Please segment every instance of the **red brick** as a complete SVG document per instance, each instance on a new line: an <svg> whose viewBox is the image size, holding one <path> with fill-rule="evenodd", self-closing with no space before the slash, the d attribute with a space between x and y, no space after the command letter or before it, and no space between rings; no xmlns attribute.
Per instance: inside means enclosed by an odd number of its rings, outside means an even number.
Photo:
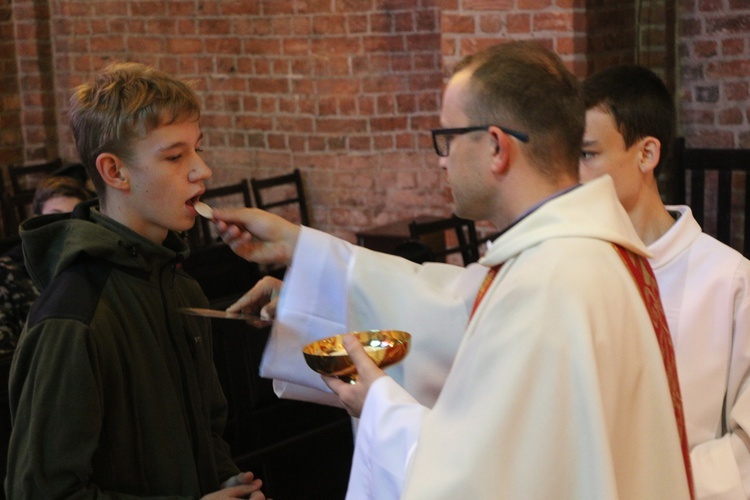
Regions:
<svg viewBox="0 0 750 500"><path fill-rule="evenodd" d="M277 54L281 53L281 42L278 40L253 38L249 40L244 40L245 52L251 54Z"/></svg>
<svg viewBox="0 0 750 500"><path fill-rule="evenodd" d="M506 21L506 28L508 33L510 34L529 33L531 30L531 16L528 14L508 14Z"/></svg>
<svg viewBox="0 0 750 500"><path fill-rule="evenodd" d="M533 31L573 31L573 17L571 13L552 13L542 12L533 14Z"/></svg>
<svg viewBox="0 0 750 500"><path fill-rule="evenodd" d="M718 80L735 77L742 78L746 78L750 73L750 59L746 59L744 60L734 60L713 62L708 64L706 68L706 76L711 79Z"/></svg>
<svg viewBox="0 0 750 500"><path fill-rule="evenodd" d="M272 0L270 1L263 1L261 5L261 15L277 16L280 15L289 15L294 14L294 0Z"/></svg>
<svg viewBox="0 0 750 500"><path fill-rule="evenodd" d="M392 134L388 134L386 135L377 135L373 137L373 150L378 151L389 150L394 148L394 139Z"/></svg>
<svg viewBox="0 0 750 500"><path fill-rule="evenodd" d="M407 118L396 116L394 117L388 117L380 118L374 117L370 119L370 128L372 132L387 132L401 130L405 129L407 125Z"/></svg>
<svg viewBox="0 0 750 500"><path fill-rule="evenodd" d="M481 10L488 10L499 11L510 10L515 7L514 0L463 0L462 6L464 11Z"/></svg>
<svg viewBox="0 0 750 500"><path fill-rule="evenodd" d="M356 95L360 90L358 81L346 79L321 79L316 84L317 90L319 95L332 95L336 96L343 95Z"/></svg>
<svg viewBox="0 0 750 500"><path fill-rule="evenodd" d="M310 19L306 18L294 17L290 23L291 33L296 36L309 36L312 32L312 23Z"/></svg>
<svg viewBox="0 0 750 500"><path fill-rule="evenodd" d="M400 35L394 36L363 36L363 47L366 52L376 52L380 51L387 52L393 52L402 51L405 49L404 40L404 36Z"/></svg>
<svg viewBox="0 0 750 500"><path fill-rule="evenodd" d="M372 0L334 0L334 10L338 12L367 12L379 9L378 5L374 5ZM330 3L330 1L326 0L323 4Z"/></svg>
<svg viewBox="0 0 750 500"><path fill-rule="evenodd" d="M197 15L195 3L191 2L177 1L171 1L167 3L167 16L172 17L180 17L184 16Z"/></svg>
<svg viewBox="0 0 750 500"><path fill-rule="evenodd" d="M479 16L479 31L482 33L494 34L498 33L502 30L503 26L504 16L500 14L486 14Z"/></svg>
<svg viewBox="0 0 750 500"><path fill-rule="evenodd" d="M267 138L268 142L268 149L280 149L285 150L287 149L286 142L286 134L268 134Z"/></svg>
<svg viewBox="0 0 750 500"><path fill-rule="evenodd" d="M368 32L368 19L366 15L350 15L346 17L347 25L347 32L350 34L360 34Z"/></svg>
<svg viewBox="0 0 750 500"><path fill-rule="evenodd" d="M134 16L152 17L153 16L164 16L167 11L167 3L162 1L131 1L127 3L130 10L129 15Z"/></svg>
<svg viewBox="0 0 750 500"><path fill-rule="evenodd" d="M342 37L330 37L332 38L320 39L315 39L311 40L310 52L319 56L327 56L333 54L342 54L359 53L362 49L361 45L358 39L354 39Z"/></svg>
<svg viewBox="0 0 750 500"><path fill-rule="evenodd" d="M728 101L742 101L750 99L750 84L746 81L744 82L728 82L724 84L724 93Z"/></svg>
<svg viewBox="0 0 750 500"><path fill-rule="evenodd" d="M122 51L125 45L124 38L122 37L116 37L108 36L104 37L100 36L94 36L89 39L89 44L91 52L118 52Z"/></svg>
<svg viewBox="0 0 750 500"><path fill-rule="evenodd" d="M718 43L713 40L707 40L701 41L699 40L694 42L693 47L693 56L700 58L710 58L717 55L718 51Z"/></svg>
<svg viewBox="0 0 750 500"><path fill-rule="evenodd" d="M198 21L198 34L213 36L224 35L232 34L232 21L229 19L204 19Z"/></svg>
<svg viewBox="0 0 750 500"><path fill-rule="evenodd" d="M90 2L91 6L92 14L97 17L125 16L129 15L129 2L123 0L118 2L114 0L110 1L101 0L94 2Z"/></svg>
<svg viewBox="0 0 750 500"><path fill-rule="evenodd" d="M376 110L375 114L380 115L392 115L395 111L395 103L391 95L382 95L377 97L376 102Z"/></svg>
<svg viewBox="0 0 750 500"><path fill-rule="evenodd" d="M149 19L145 21L144 31L148 34L158 34L162 36L181 33L182 34L191 34L195 32L195 26L193 22L181 23L179 27L184 31L178 31L178 23L176 20L163 18L165 19Z"/></svg>
<svg viewBox="0 0 750 500"><path fill-rule="evenodd" d="M346 28L345 17L342 15L329 15L323 16L319 15L313 17L312 26L312 34L327 35L325 36L336 34L340 35L346 33Z"/></svg>
<svg viewBox="0 0 750 500"><path fill-rule="evenodd" d="M745 40L742 38L735 38L731 39L721 40L721 47L722 55L740 55L744 53Z"/></svg>
<svg viewBox="0 0 750 500"><path fill-rule="evenodd" d="M406 95L400 95L396 96L396 109L399 114L409 114L417 112L417 105L416 96L412 94Z"/></svg>
<svg viewBox="0 0 750 500"><path fill-rule="evenodd" d="M406 49L412 52L415 51L434 51L439 46L440 38L439 34L415 34L406 36Z"/></svg>
<svg viewBox="0 0 750 500"><path fill-rule="evenodd" d="M393 15L388 12L376 12L369 15L370 32L374 34L390 33L394 32L394 22Z"/></svg>
<svg viewBox="0 0 750 500"><path fill-rule="evenodd" d="M129 36L127 42L127 46L128 50L136 52L164 52L164 43L163 39L152 37Z"/></svg>
<svg viewBox="0 0 750 500"><path fill-rule="evenodd" d="M456 15L444 14L441 17L441 25L444 32L453 34L462 33L474 33L475 29L475 21L473 17L460 14Z"/></svg>
<svg viewBox="0 0 750 500"><path fill-rule="evenodd" d="M728 109L722 110L718 113L718 123L721 125L741 125L743 122L743 115L742 111L738 108L732 108Z"/></svg>
<svg viewBox="0 0 750 500"><path fill-rule="evenodd" d="M359 116L358 111L356 105L356 98L352 95L343 95L338 98L338 102L339 112L342 116Z"/></svg>
<svg viewBox="0 0 750 500"><path fill-rule="evenodd" d="M327 13L332 12L331 0L307 0L303 2L297 2L295 6L296 14L312 14Z"/></svg>
<svg viewBox="0 0 750 500"><path fill-rule="evenodd" d="M372 149L371 138L369 135L358 136L356 135L352 135L348 137L348 143L349 149L356 151L369 151Z"/></svg>
<svg viewBox="0 0 750 500"><path fill-rule="evenodd" d="M282 17L274 17L271 19L272 33L278 36L287 36L292 34L292 24L290 16L284 16Z"/></svg>
<svg viewBox="0 0 750 500"><path fill-rule="evenodd" d="M260 15L261 8L260 5L261 4L260 0L222 0L220 3L221 14L227 16L240 16L244 15L253 16Z"/></svg>
<svg viewBox="0 0 750 500"><path fill-rule="evenodd" d="M367 121L361 119L339 118L318 118L316 121L316 130L320 133L347 133L365 132L367 128Z"/></svg>
<svg viewBox="0 0 750 500"><path fill-rule="evenodd" d="M436 9L428 9L417 11L415 20L416 24L416 31L436 32L438 28L439 11Z"/></svg>
<svg viewBox="0 0 750 500"><path fill-rule="evenodd" d="M415 31L415 25L414 12L410 11L406 12L399 12L395 14L394 19L394 26L396 32L411 32Z"/></svg>

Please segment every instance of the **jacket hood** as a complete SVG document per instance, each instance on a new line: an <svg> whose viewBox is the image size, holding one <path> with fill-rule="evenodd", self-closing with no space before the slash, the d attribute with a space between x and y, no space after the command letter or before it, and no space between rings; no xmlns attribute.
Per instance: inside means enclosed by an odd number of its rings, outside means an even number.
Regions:
<svg viewBox="0 0 750 500"><path fill-rule="evenodd" d="M598 239L617 244L639 255L650 257L650 253L637 234L626 212L618 200L612 179L607 174L547 201L504 231L493 243L480 263L490 267L502 263L529 248L549 239L572 237Z"/></svg>
<svg viewBox="0 0 750 500"><path fill-rule="evenodd" d="M186 259L189 254L189 247L176 233L170 232L162 245L158 245L110 218L100 213L93 203L84 203L78 205L71 214L52 214L34 217L23 222L20 228L24 257L28 271L35 284L41 289L47 286L53 279L82 255L104 259L117 266L139 272L147 272L170 262L180 262Z"/></svg>

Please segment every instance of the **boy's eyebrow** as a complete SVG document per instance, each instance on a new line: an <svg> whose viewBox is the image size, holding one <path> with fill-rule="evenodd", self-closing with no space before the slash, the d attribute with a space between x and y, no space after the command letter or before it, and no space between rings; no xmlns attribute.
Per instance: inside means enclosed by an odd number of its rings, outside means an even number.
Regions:
<svg viewBox="0 0 750 500"><path fill-rule="evenodd" d="M597 141L595 140L583 140L582 145L584 147L588 147L592 145L596 144Z"/></svg>
<svg viewBox="0 0 750 500"><path fill-rule="evenodd" d="M189 144L185 141L179 141L168 145L158 149L160 150L158 151L166 151L179 147L187 146ZM196 142L198 142L202 141L204 136L203 132L201 132Z"/></svg>

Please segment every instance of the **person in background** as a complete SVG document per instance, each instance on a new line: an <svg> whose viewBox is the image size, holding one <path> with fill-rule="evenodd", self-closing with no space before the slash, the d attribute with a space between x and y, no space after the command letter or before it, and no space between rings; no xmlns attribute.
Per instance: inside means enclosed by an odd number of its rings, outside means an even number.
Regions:
<svg viewBox="0 0 750 500"><path fill-rule="evenodd" d="M673 99L662 80L649 69L633 64L605 69L586 78L583 83L586 106L586 128L580 165L581 178L587 182L607 173L612 177L620 200L652 256L649 260L657 279L675 351L697 499L747 499L750 495L750 348L750 262L738 252L703 232L687 206L664 206L656 179L666 164L674 133L675 109Z"/></svg>
<svg viewBox="0 0 750 500"><path fill-rule="evenodd" d="M15 348L32 304L39 295L39 291L31 279L24 264L22 249L20 243L0 256L0 353L11 353ZM36 190L32 205L32 214L37 215L71 212L75 205L92 197L92 193L86 189L84 184L73 178L66 176L52 176L42 181Z"/></svg>
<svg viewBox="0 0 750 500"><path fill-rule="evenodd" d="M137 63L118 63L105 68L92 82L78 87L71 100L70 121L79 154L96 189L99 205L79 204L73 212L25 220L20 230L28 271L42 292L32 308L12 360L9 389L12 428L5 486L8 498L242 498L263 499L260 480L238 470L222 437L228 409L213 362L210 320L180 314L180 307L208 307L208 301L197 282L182 271L180 264L190 251L178 233L192 228L197 214L193 206L203 192L211 171L201 158L200 102L190 85L156 69Z"/></svg>
<svg viewBox="0 0 750 500"><path fill-rule="evenodd" d="M619 202L610 178L579 186L578 167L586 115L579 83L555 54L531 42L507 42L467 57L458 65L445 90L441 113L441 129L432 130L435 148L453 194L456 215L473 220L491 220L501 232L478 265L463 267L437 263L417 264L395 256L374 252L256 209L214 210L218 230L236 253L250 260L290 264L278 303L275 325L263 359L265 369L276 364L290 382L325 385L303 362L301 348L316 337L362 329L389 328L412 332L412 350L400 366L403 386L376 367L351 335L344 341L360 372L355 385L333 378L324 379L353 416L360 416L347 498L356 499L636 498L641 499L690 498L690 470L672 349L644 247ZM273 295L275 281L263 280L255 297L248 295L230 309L256 307ZM403 387L418 389L421 398L432 394L434 404L423 404Z"/></svg>

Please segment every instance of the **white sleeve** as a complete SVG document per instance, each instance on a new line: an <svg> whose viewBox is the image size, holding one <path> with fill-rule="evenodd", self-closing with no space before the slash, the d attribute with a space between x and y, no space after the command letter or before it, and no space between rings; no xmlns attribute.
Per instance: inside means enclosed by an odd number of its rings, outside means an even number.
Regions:
<svg viewBox="0 0 750 500"><path fill-rule="evenodd" d="M307 366L301 351L305 345L319 339L355 330L388 329L404 330L412 334L412 345L405 361L387 369L388 373L421 403L429 406L433 404L449 370L466 326L473 301L487 268L478 264L466 268L445 264L419 265L402 258L365 249L316 230L303 226L291 265L284 280L275 322L260 367L261 376L296 384L295 392L276 392L281 397L311 401L296 389L308 387L330 394L321 377ZM292 388L276 382L276 390Z"/></svg>
<svg viewBox="0 0 750 500"><path fill-rule="evenodd" d="M750 498L750 451L742 439L736 432L740 430L750 435L750 262L743 258L739 263L733 277L731 302L733 309L727 312L727 317L731 316L731 348L725 411L726 417L724 424L729 431L718 438L701 443L691 448L691 461L697 500L729 500Z"/></svg>
<svg viewBox="0 0 750 500"><path fill-rule="evenodd" d="M260 376L267 378L278 379L330 393L319 374L310 369L305 362L302 350L305 345L319 339L346 332L346 299L347 271L352 252L351 244L318 231L302 227L292 263L285 276L272 332L265 349L260 368Z"/></svg>
<svg viewBox="0 0 750 500"><path fill-rule="evenodd" d="M382 377L372 384L368 393L359 423L347 494L347 500L397 500L401 495L410 460L417 443L422 420L429 410L422 406L392 379L388 377Z"/></svg>

